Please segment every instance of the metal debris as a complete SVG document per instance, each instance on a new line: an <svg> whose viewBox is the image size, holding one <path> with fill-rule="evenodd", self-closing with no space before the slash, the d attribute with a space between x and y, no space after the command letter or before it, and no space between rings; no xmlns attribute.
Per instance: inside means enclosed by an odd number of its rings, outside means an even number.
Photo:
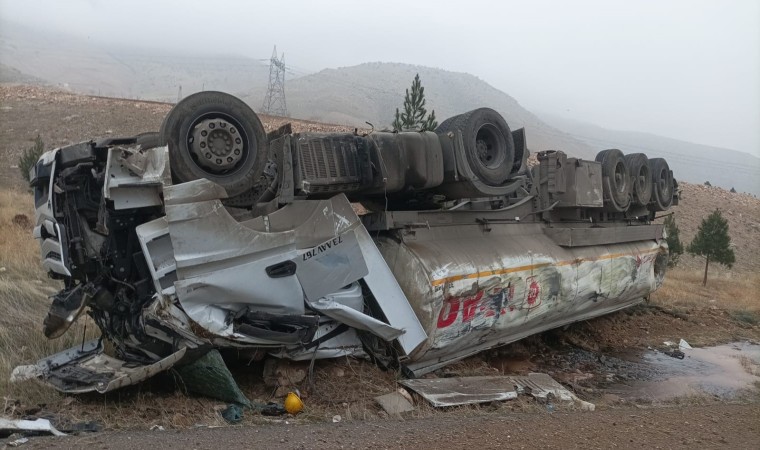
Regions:
<svg viewBox="0 0 760 450"><path fill-rule="evenodd" d="M413 390L419 394L435 407L443 407L509 400L518 397L512 377L504 376L478 376L476 377L462 377L427 379L400 380L399 383Z"/></svg>
<svg viewBox="0 0 760 450"><path fill-rule="evenodd" d="M399 383L413 390L419 394L435 407L442 407L510 400L516 398L520 394L530 395L535 398L549 403L553 400L568 402L581 402L576 396L547 374L541 373L531 373L526 376L483 376L404 380L400 380ZM591 406L585 405L586 410Z"/></svg>
<svg viewBox="0 0 760 450"><path fill-rule="evenodd" d="M66 434L61 432L54 427L49 420L45 419L28 420L24 420L4 418L0 418L0 431L13 433L16 432L24 432L47 433L57 436L65 436Z"/></svg>
<svg viewBox="0 0 760 450"><path fill-rule="evenodd" d="M546 400L555 399L566 402L577 401L578 399L575 395L547 374L543 373L531 373L526 376L510 376L518 393L524 393L532 396L537 399Z"/></svg>

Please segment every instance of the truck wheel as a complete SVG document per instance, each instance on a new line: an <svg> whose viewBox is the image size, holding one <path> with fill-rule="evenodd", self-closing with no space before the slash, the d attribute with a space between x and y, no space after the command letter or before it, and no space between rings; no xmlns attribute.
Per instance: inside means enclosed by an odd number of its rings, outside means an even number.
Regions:
<svg viewBox="0 0 760 450"><path fill-rule="evenodd" d="M649 166L652 177L652 203L655 211L664 211L670 208L673 202L674 186L674 182L672 173L667 162L664 158L651 158L649 161Z"/></svg>
<svg viewBox="0 0 760 450"><path fill-rule="evenodd" d="M604 196L606 201L613 211L623 212L627 210L630 205L631 199L631 185L629 171L626 161L622 152L617 149L610 149L599 152L596 157L596 162L601 162L602 168L602 176L604 181Z"/></svg>
<svg viewBox="0 0 760 450"><path fill-rule="evenodd" d="M224 187L230 197L240 194L251 188L261 175L268 151L265 131L258 117L247 105L237 98L226 93L211 91L205 91L188 96L173 107L162 123L160 134L160 143L168 145L172 174L179 183L205 178Z"/></svg>
<svg viewBox="0 0 760 450"><path fill-rule="evenodd" d="M509 126L500 114L491 108L480 108L475 110L447 119L435 131L439 134L457 130L461 132L464 144L464 150L473 173L488 185L501 185L509 176L514 163L514 144Z"/></svg>
<svg viewBox="0 0 760 450"><path fill-rule="evenodd" d="M650 170L648 157L642 153L633 153L625 156L626 165L628 165L630 177L632 184L632 200L636 205L645 206L650 202L652 191L652 175Z"/></svg>

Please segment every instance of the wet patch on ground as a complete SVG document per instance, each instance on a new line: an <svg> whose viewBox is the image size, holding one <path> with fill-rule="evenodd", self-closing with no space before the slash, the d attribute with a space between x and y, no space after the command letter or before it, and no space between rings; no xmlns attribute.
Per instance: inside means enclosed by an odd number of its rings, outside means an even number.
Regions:
<svg viewBox="0 0 760 450"><path fill-rule="evenodd" d="M494 369L505 374L519 374L529 372L545 372L586 400L604 402L663 403L685 398L704 398L724 401L745 399L760 394L760 344L746 341L708 347L675 349L665 345L640 351L635 350L611 353L571 347L534 349L529 355L520 354L493 355L487 362Z"/></svg>
<svg viewBox="0 0 760 450"><path fill-rule="evenodd" d="M721 400L733 400L746 395L756 389L760 384L760 345L744 342L739 342L719 346L688 349L683 349L684 359L678 359L656 350L649 350L642 356L641 364L652 369L652 376L642 379L633 379L626 383L614 383L607 387L606 391L630 399L639 400L666 401L681 397L706 395Z"/></svg>

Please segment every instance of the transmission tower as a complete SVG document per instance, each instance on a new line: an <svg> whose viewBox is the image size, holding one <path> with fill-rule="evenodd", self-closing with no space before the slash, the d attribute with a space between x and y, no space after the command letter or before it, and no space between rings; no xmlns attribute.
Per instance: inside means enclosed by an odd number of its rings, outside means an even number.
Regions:
<svg viewBox="0 0 760 450"><path fill-rule="evenodd" d="M289 115L287 110L284 87L285 81L285 73L286 67L284 61L284 52L278 60L275 45L270 62L270 67L269 82L265 98L262 107L262 111L267 114L279 116L288 117Z"/></svg>

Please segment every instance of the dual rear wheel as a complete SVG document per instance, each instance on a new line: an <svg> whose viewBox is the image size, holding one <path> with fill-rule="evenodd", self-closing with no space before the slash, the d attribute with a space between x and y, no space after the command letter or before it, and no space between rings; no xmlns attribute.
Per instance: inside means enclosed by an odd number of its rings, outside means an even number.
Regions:
<svg viewBox="0 0 760 450"><path fill-rule="evenodd" d="M674 190L674 180L666 160L662 158L655 158L649 159L644 153L636 153L625 155L618 149L610 149L599 152L596 157L596 161L601 163L604 191L605 206L612 211L623 212L633 205L646 207L650 204L655 211L665 211L672 205Z"/></svg>

